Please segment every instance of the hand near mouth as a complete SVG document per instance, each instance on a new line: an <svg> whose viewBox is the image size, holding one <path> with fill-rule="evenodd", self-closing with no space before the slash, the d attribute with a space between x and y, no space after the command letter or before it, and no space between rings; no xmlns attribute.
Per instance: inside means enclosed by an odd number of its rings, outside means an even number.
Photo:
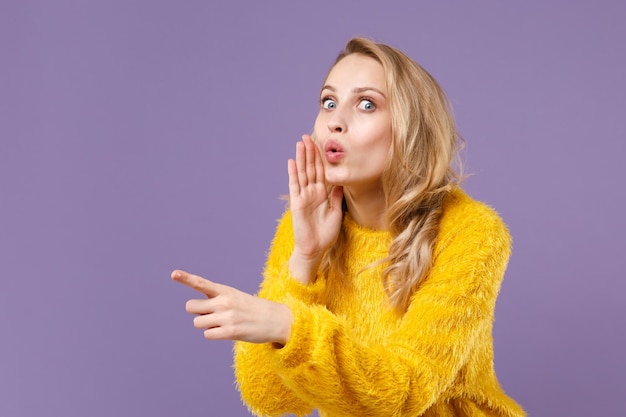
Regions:
<svg viewBox="0 0 626 417"><path fill-rule="evenodd" d="M327 249L334 243L337 238L342 218L342 205L343 191L341 186L335 186L328 194L321 153L308 135L302 135L303 140L296 145L296 160L290 159L288 163L290 205L293 225L295 246L289 264L291 274L304 284L310 283L315 276L322 257Z"/></svg>

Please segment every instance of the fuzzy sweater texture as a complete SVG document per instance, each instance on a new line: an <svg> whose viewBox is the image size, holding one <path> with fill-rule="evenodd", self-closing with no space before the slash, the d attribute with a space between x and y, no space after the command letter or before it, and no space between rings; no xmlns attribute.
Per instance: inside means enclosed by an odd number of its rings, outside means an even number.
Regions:
<svg viewBox="0 0 626 417"><path fill-rule="evenodd" d="M241 396L251 412L259 416L306 415L317 409L322 417L481 416L516 417L526 415L521 407L505 394L497 381L493 365L492 325L496 300L510 254L511 240L505 225L493 210L457 189L447 197L434 252L434 264L427 278L413 296L408 310L401 315L389 307L381 279L384 266L362 269L386 256L391 239L389 233L360 227L346 214L343 224L347 239L346 268L344 277L318 275L313 283L305 286L289 275L288 262L294 245L291 216L287 211L280 221L269 253L259 296L289 305L294 317L290 339L285 346L235 342L235 372Z"/></svg>

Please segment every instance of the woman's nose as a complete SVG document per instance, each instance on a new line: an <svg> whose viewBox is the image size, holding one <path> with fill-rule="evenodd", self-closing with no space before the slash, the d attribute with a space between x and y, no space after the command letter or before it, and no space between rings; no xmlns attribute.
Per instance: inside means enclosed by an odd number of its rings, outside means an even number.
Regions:
<svg viewBox="0 0 626 417"><path fill-rule="evenodd" d="M343 133L346 131L347 127L345 121L338 112L335 112L332 116L328 121L328 127L331 133Z"/></svg>

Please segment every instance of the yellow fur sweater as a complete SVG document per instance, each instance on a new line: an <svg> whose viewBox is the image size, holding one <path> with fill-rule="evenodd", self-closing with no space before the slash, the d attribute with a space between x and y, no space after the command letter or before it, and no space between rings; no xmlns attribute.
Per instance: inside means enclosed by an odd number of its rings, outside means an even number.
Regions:
<svg viewBox="0 0 626 417"><path fill-rule="evenodd" d="M389 308L381 279L382 266L359 271L386 255L391 239L387 232L362 228L346 214L343 224L347 236L346 274L343 278L318 275L313 284L303 285L288 275L288 261L294 244L290 212L286 213L280 221L268 258L259 296L287 304L291 309L294 319L290 339L282 349L271 344L252 344L238 341L235 345L235 373L242 398L252 412L258 416L305 415L318 408L321 416L333 417L450 416L525 416L523 410L502 391L494 374L492 328L496 299L510 253L510 237L504 224L494 211L457 190L446 199L438 239L434 251L434 265L426 280L414 295L406 313L400 315Z"/></svg>

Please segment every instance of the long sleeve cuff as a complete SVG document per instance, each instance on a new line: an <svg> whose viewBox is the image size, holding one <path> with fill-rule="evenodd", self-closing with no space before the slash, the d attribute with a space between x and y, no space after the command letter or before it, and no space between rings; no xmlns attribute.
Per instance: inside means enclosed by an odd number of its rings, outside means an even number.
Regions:
<svg viewBox="0 0 626 417"><path fill-rule="evenodd" d="M259 296L279 302L284 302L288 297L292 297L301 301L307 305L324 304L324 294L326 290L326 278L319 274L315 277L314 281L305 285L290 275L287 261L283 264L274 266L267 266L265 273L265 277L266 281L262 285ZM272 287L267 286L270 282Z"/></svg>
<svg viewBox="0 0 626 417"><path fill-rule="evenodd" d="M293 313L293 320L291 328L291 333L288 341L282 348L277 350L275 356L279 369L283 369L294 368L310 359L311 355L311 350L317 336L315 330L318 318L311 308L301 301L292 297L287 297L284 301Z"/></svg>
<svg viewBox="0 0 626 417"><path fill-rule="evenodd" d="M290 296L308 305L319 304L321 303L326 286L326 282L324 278L320 277L316 277L315 281L309 284L304 284L293 277L289 276L284 278L286 279L285 287L287 297Z"/></svg>

